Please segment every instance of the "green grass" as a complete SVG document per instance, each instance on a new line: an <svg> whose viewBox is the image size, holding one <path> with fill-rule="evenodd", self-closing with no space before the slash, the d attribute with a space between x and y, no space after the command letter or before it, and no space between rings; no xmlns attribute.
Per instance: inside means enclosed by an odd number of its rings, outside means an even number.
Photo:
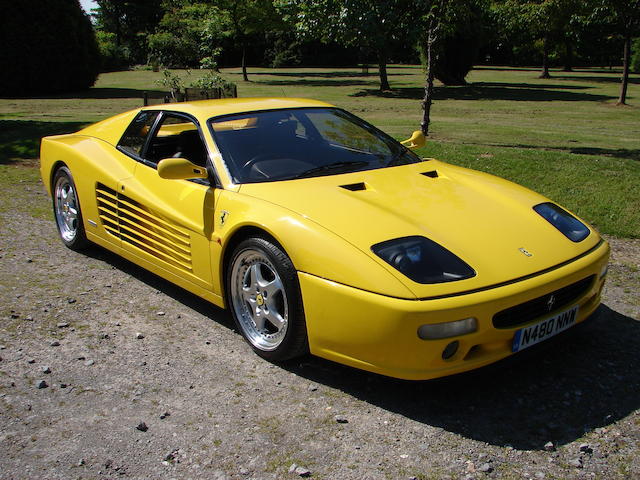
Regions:
<svg viewBox="0 0 640 480"><path fill-rule="evenodd" d="M508 178L549 196L597 226L602 232L624 237L640 237L640 75L632 75L627 106L615 107L619 86L619 72L602 69L584 69L570 73L554 71L550 80L537 79L538 69L479 67L468 75L469 86L436 88L429 143L419 153ZM240 69L225 69L222 74L237 83L240 96L279 96L317 98L352 111L397 138L407 138L420 124L423 72L419 66L390 66L389 71L393 92L379 93L376 73L363 76L357 68L335 68L249 69L250 82L242 82ZM37 156L39 136L77 130L80 126L141 105L144 90L157 96L161 88L155 83L161 73L138 70L103 74L91 90L77 94L31 99L0 99L0 164ZM188 83L202 73L181 71Z"/></svg>

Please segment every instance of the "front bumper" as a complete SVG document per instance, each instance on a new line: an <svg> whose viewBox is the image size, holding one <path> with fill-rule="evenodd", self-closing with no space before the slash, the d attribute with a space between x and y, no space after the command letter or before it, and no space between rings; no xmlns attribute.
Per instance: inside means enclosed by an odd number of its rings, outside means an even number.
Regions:
<svg viewBox="0 0 640 480"><path fill-rule="evenodd" d="M314 355L358 368L393 377L415 380L429 379L468 371L497 361L510 355L514 334L518 329L538 322L572 306L579 305L576 323L580 323L590 316L598 306L605 279L604 273L611 249L604 241L588 254L550 271L510 284L473 293L430 300L412 300L392 298L343 285L302 272L298 273L304 304L310 350ZM552 292L590 276L595 277L590 287L570 305L554 310L527 323L510 328L494 328L492 318L496 313ZM416 333L421 325L459 320L475 316L478 322L477 332L439 340L421 340ZM453 340L459 341L458 352L452 357L443 361L442 351Z"/></svg>

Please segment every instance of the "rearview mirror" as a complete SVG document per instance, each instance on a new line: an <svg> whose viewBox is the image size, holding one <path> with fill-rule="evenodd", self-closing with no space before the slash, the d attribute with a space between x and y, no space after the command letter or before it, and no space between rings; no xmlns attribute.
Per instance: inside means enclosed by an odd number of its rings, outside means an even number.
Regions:
<svg viewBox="0 0 640 480"><path fill-rule="evenodd" d="M184 158L167 158L160 161L157 166L158 175L162 178L167 179L195 179L199 178L206 179L208 176L206 168L200 167L196 165Z"/></svg>
<svg viewBox="0 0 640 480"><path fill-rule="evenodd" d="M411 137L409 139L399 142L408 148L413 149L423 147L426 143L426 139L422 131L417 131L413 132Z"/></svg>

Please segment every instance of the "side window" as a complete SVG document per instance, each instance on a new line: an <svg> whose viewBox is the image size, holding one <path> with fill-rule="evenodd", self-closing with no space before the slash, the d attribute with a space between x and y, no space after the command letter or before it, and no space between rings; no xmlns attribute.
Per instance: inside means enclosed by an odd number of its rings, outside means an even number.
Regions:
<svg viewBox="0 0 640 480"><path fill-rule="evenodd" d="M145 154L144 158L147 162L155 165L161 160L167 158L184 158L201 167L206 167L207 152L204 144L199 134L196 124L187 118L178 115L170 114L165 114L150 141L149 146Z"/></svg>
<svg viewBox="0 0 640 480"><path fill-rule="evenodd" d="M129 126L118 143L118 147L122 150L126 152L137 156L141 156L146 139L158 115L158 112L148 111L141 111Z"/></svg>

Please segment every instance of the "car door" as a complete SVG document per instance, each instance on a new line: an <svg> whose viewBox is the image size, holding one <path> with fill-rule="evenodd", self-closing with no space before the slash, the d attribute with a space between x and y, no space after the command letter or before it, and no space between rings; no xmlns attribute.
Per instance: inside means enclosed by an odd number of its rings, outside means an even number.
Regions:
<svg viewBox="0 0 640 480"><path fill-rule="evenodd" d="M177 157L185 158L198 165L206 167L209 163L209 156L198 125L194 120L183 114L167 112L162 112L151 131L136 167L133 176L122 180L118 187L119 225L123 249L142 260L146 267L173 281L179 278L210 292L213 288L212 273L210 261L211 241L213 230L215 197L220 193L206 180L184 180L162 179L157 172L157 163L164 158ZM189 285L185 287L194 291Z"/></svg>

